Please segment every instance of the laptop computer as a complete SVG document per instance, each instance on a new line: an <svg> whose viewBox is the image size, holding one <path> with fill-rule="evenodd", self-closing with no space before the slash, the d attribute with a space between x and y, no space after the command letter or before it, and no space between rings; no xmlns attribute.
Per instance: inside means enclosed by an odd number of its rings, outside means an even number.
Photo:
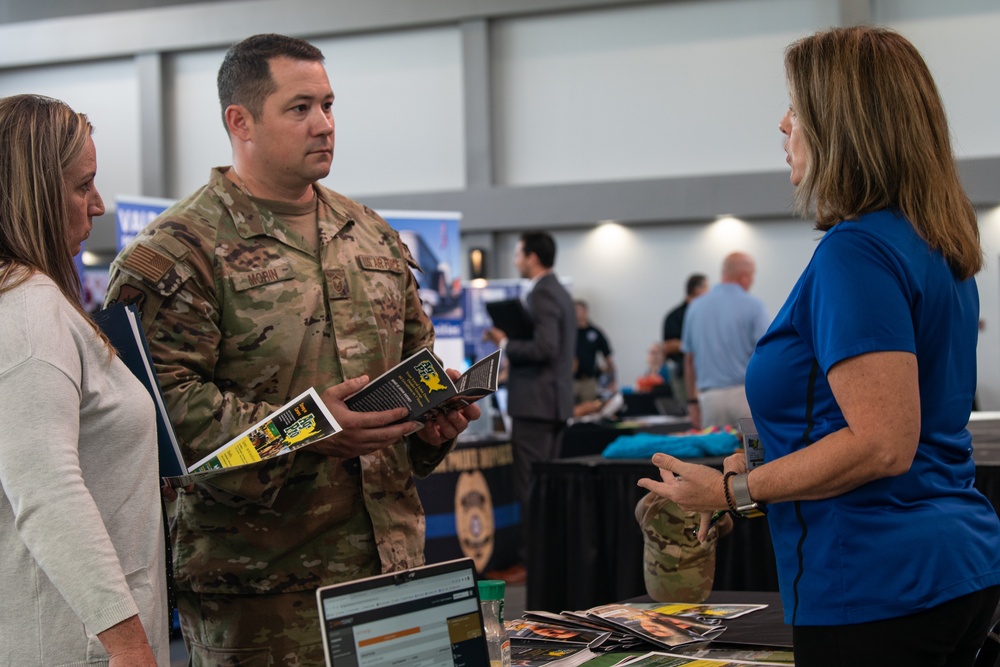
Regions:
<svg viewBox="0 0 1000 667"><path fill-rule="evenodd" d="M489 667L488 651L479 601L475 566L472 559L464 558L319 588L316 592L327 667Z"/></svg>

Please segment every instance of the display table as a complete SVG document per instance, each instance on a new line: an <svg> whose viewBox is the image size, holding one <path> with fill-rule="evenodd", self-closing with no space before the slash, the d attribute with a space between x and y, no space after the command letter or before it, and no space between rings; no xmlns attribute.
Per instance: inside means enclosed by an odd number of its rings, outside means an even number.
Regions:
<svg viewBox="0 0 1000 667"><path fill-rule="evenodd" d="M783 609L778 592L759 592L714 591L707 601L719 604L767 604L767 608L733 619L729 619L724 622L726 629L712 645L753 645L787 649L792 647L792 628L783 622ZM586 667L611 667L628 654L611 652L585 662ZM625 602L651 602L649 597L639 597Z"/></svg>
<svg viewBox="0 0 1000 667"><path fill-rule="evenodd" d="M683 432L691 429L691 422L685 417L655 416L643 419L624 420L620 422L576 422L567 427L562 436L560 458L568 458L580 456L600 455L607 446L619 436L632 435L641 432L665 434Z"/></svg>
<svg viewBox="0 0 1000 667"><path fill-rule="evenodd" d="M505 437L460 438L456 447L433 473L426 478L416 480L417 491L424 508L427 522L425 556L427 563L439 562L464 557L473 558L479 572L508 568L516 562L520 536L520 511L513 492L513 473L511 445Z"/></svg>
<svg viewBox="0 0 1000 667"><path fill-rule="evenodd" d="M609 460L596 455L559 460L536 465L532 507L534 512L528 550L527 609L557 612L589 608L607 601L627 599L646 594L642 566L643 538L633 510L646 491L635 484L643 477L658 478L658 469L647 460ZM733 532L718 543L715 590L778 591L774 555L766 519L748 519L735 522ZM723 457L691 460L721 469Z"/></svg>
<svg viewBox="0 0 1000 667"><path fill-rule="evenodd" d="M558 612L588 608L608 601L628 599L645 594L642 567L642 536L634 516L634 507L645 491L635 484L642 477L658 478L658 469L647 460L608 460L596 455L559 460L536 465L532 508L533 514L528 556L527 609ZM714 590L753 591L777 591L777 578L774 556L766 519L736 520L733 533L719 541ZM975 415L968 429L973 433L976 485L998 509L1000 505L1000 415ZM723 458L692 460L721 469Z"/></svg>

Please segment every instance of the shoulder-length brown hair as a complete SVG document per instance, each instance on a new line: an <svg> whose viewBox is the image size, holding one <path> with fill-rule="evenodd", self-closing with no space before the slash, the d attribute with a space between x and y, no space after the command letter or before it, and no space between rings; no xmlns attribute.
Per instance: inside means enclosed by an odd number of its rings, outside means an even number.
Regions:
<svg viewBox="0 0 1000 667"><path fill-rule="evenodd" d="M36 272L43 273L54 281L69 302L90 322L81 304L81 284L69 245L68 210L64 173L82 153L93 130L86 115L76 112L59 100L37 95L17 95L0 99L0 236L0 295L21 284Z"/></svg>
<svg viewBox="0 0 1000 667"><path fill-rule="evenodd" d="M975 275L984 265L976 214L959 181L943 105L932 77L922 57L911 43L893 31L871 27L850 27L820 32L793 43L786 51L785 68L793 108L809 154L808 165L796 191L797 210L807 217L814 209L819 230L826 230L841 220L854 219L867 212L892 207L900 209L930 246L943 254L956 276L964 279Z"/></svg>

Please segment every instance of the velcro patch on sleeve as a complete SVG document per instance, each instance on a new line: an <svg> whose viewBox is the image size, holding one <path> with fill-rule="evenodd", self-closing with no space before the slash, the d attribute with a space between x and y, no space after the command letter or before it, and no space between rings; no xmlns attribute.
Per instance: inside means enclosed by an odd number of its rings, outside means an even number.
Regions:
<svg viewBox="0 0 1000 667"><path fill-rule="evenodd" d="M402 259L393 257L388 257L376 255L358 255L357 259L361 268L366 270L385 271L399 274L403 273L405 265Z"/></svg>
<svg viewBox="0 0 1000 667"><path fill-rule="evenodd" d="M174 260L147 245L137 244L122 265L126 269L138 275L150 283L155 285L159 283L174 264Z"/></svg>

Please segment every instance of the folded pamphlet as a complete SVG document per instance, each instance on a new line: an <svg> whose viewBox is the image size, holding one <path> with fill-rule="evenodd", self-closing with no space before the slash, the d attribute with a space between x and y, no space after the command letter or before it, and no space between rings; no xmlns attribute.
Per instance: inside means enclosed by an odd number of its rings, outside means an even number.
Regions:
<svg viewBox="0 0 1000 667"><path fill-rule="evenodd" d="M188 474L217 473L284 455L337 433L342 429L321 399L314 388L310 388L291 401L232 440L188 468Z"/></svg>
<svg viewBox="0 0 1000 667"><path fill-rule="evenodd" d="M498 350L480 360L453 382L447 374L443 366L429 349L425 348L412 355L370 382L362 389L345 400L347 407L354 411L373 412L403 407L408 409L408 415L399 421L427 422L440 412L460 409L496 391L498 386L501 354Z"/></svg>
<svg viewBox="0 0 1000 667"><path fill-rule="evenodd" d="M135 306L118 303L94 315L94 319L115 348L119 357L143 385L152 398L156 409L159 464L159 475L173 487L182 486L215 474L283 455L336 433L342 429L312 387L243 433L191 466L185 464L164 401L143 329Z"/></svg>

